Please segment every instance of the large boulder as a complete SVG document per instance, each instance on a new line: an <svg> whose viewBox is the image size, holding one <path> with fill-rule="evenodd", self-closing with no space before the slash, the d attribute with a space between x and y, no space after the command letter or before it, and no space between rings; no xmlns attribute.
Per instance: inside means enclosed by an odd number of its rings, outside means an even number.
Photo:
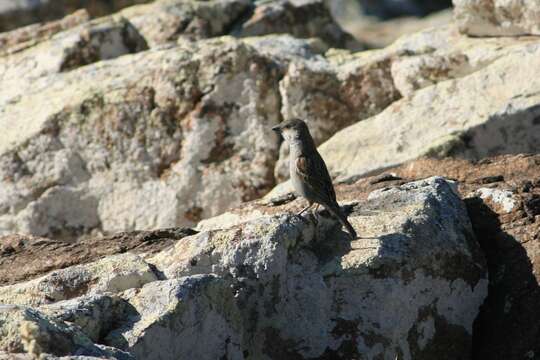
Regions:
<svg viewBox="0 0 540 360"><path fill-rule="evenodd" d="M3 75L2 80L2 86L0 90L1 103L29 95L37 79L51 75L67 72L76 68L101 61L119 57L123 55L142 51L148 48L145 41L131 24L124 19L103 18L87 22L82 21L85 17L84 12L79 15L67 18L55 25L51 24L35 29L31 28L25 30L31 33L35 32L35 36L30 37L23 29L4 34L3 41L6 46L0 53L0 71Z"/></svg>
<svg viewBox="0 0 540 360"><path fill-rule="evenodd" d="M111 358L121 360L133 360L132 355L114 348L94 343L78 326L57 320L34 309L8 305L0 305L0 352L0 358L4 359L1 354L6 354L5 359L20 359L16 355L25 353L30 356L25 359L55 359L60 356L78 355L80 357Z"/></svg>
<svg viewBox="0 0 540 360"><path fill-rule="evenodd" d="M105 258L97 262L56 271L41 278L0 288L7 295L0 325L4 343L18 345L1 347L2 351L20 352L26 338L34 339L39 334L37 343L42 352L71 355L78 353L97 356L99 349L137 358L158 359L196 358L200 359L231 358L323 358L348 359L361 356L411 359L436 357L446 359L466 358L471 350L472 325L487 291L485 263L474 237L465 206L456 193L455 185L438 176L420 181L391 186L384 182L369 194L355 184L340 189L340 200L345 195L350 220L361 237L352 241L326 212L300 217L290 213L301 207L301 200L265 206L260 200L238 209L236 222L215 222L204 231L184 238L153 254L144 255L146 260L128 253ZM45 290L51 287L33 285L38 281L45 284L43 279L54 279L58 295L45 302L32 302L20 297L21 289ZM138 262L158 276L141 282L113 280L120 270ZM22 337L15 329L26 319L32 323L27 331L35 335ZM86 277L58 275L84 273L77 269L86 269ZM21 305L33 303L33 308L26 309Z"/></svg>
<svg viewBox="0 0 540 360"><path fill-rule="evenodd" d="M0 151L0 233L19 232L63 238L73 238L93 231L110 232L125 230L191 225L204 218L212 217L241 202L259 197L275 185L275 172L280 175L287 156L283 149L276 171L280 141L270 129L283 117L300 116L309 119L317 143L323 142L336 131L384 108L399 96L391 77L391 63L385 54L368 59L351 55L322 55L327 49L325 44L315 39L302 40L283 35L236 39L229 37L199 41L179 40L176 45L79 67L82 63L76 64L68 71L48 63L48 68L40 72L13 58L29 59L39 46L48 47L50 40L7 57L5 61L10 64L7 81L18 82L15 92L6 90L0 101L0 123L5 124ZM62 38L76 30L70 30L53 36ZM61 48L59 64L66 52Z"/></svg>
<svg viewBox="0 0 540 360"><path fill-rule="evenodd" d="M540 3L536 1L504 0L453 0L454 6L454 18L462 32L474 36L507 36L530 35L540 35Z"/></svg>
<svg viewBox="0 0 540 360"><path fill-rule="evenodd" d="M45 76L36 80L24 95L3 98L0 113L0 124L4 130L0 147L0 233L20 231L37 235L74 236L96 229L108 232L192 224L202 218L214 215L233 205L259 196L273 185L273 168L277 156L278 140L270 128L279 121L277 84L279 73L272 59L259 54L255 48L230 38L198 43L184 43L176 48L145 52L73 70L60 76Z"/></svg>
<svg viewBox="0 0 540 360"><path fill-rule="evenodd" d="M540 301L540 155L507 155L476 161L469 161L461 159L421 159L391 170L395 178L406 179L441 174L457 180L458 189L464 199L477 238L487 259L489 278L489 293L474 324L473 349L473 359L536 359L540 353L540 309L537 305Z"/></svg>
<svg viewBox="0 0 540 360"><path fill-rule="evenodd" d="M389 48L378 52L379 56L383 58L392 54L409 54L391 60L391 77L394 85L403 96L378 114L344 129L337 133L320 147L320 151L332 175L340 180L375 173L425 155L437 157L456 156L474 159L509 153L523 153L540 151L540 133L537 128L540 111L540 83L530 71L540 65L540 42L538 38L481 40L465 38L450 27L436 30L432 29L401 39ZM283 183L269 194L269 198L291 191L290 183Z"/></svg>
<svg viewBox="0 0 540 360"><path fill-rule="evenodd" d="M184 239L173 247L148 259L170 279L145 285L141 291L126 291L123 296L135 309L136 314L107 336L107 344L126 350L137 357L167 359L190 357L205 359L219 358L351 358L365 355L369 358L398 356L407 359L438 356L447 359L468 357L471 343L472 323L487 292L487 282L482 258L472 232L465 208L450 184L439 177L373 193L368 200L353 208L349 218L362 237L351 242L345 233L335 228L335 222L322 216L316 221L292 215L268 215L229 228L207 231Z"/></svg>
<svg viewBox="0 0 540 360"><path fill-rule="evenodd" d="M339 24L335 22L326 2L322 0L277 0L275 1L262 2L256 6L251 15L248 19L240 23L233 29L232 34L239 36L257 36L276 33L277 34L287 33L299 38L305 38L316 37L320 38L332 47L341 48L347 48L353 50L359 50L364 47L349 34L343 31Z"/></svg>
<svg viewBox="0 0 540 360"><path fill-rule="evenodd" d="M197 39L213 37L227 34L234 25L241 21L252 8L251 0L214 0L208 1L158 0L151 3L127 8L120 12L119 15L129 20L144 37L151 47L173 42L180 38Z"/></svg>

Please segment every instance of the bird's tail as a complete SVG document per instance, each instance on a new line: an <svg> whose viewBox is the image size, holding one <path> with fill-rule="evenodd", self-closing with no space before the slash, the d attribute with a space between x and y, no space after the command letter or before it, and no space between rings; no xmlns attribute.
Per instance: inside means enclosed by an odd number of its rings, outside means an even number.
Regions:
<svg viewBox="0 0 540 360"><path fill-rule="evenodd" d="M335 217L339 220L342 225L346 228L348 233L349 233L353 240L357 238L357 236L356 232L352 226L348 221L347 218L343 213L339 207L340 206L336 204L336 206L326 207L327 210Z"/></svg>

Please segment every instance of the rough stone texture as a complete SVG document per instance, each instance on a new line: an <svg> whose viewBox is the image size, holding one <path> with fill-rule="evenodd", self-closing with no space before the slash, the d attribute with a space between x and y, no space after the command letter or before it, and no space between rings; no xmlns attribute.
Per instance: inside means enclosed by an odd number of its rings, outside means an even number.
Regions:
<svg viewBox="0 0 540 360"><path fill-rule="evenodd" d="M30 278L38 276L55 269L61 269L74 265L89 263L103 258L107 256L122 253L127 251L143 256L155 253L173 244L184 237L196 233L192 230L187 228L173 228L151 231L129 232L118 233L108 237L91 237L82 238L75 242L69 242L23 235L9 235L0 237L0 285L9 285Z"/></svg>
<svg viewBox="0 0 540 360"><path fill-rule="evenodd" d="M383 21L364 16L360 13L347 9L347 14L336 14L336 20L342 27L359 41L364 44L369 48L383 48L390 45L399 38L406 35L413 34L428 28L440 27L448 25L452 20L453 13L450 9L437 12L421 18L415 17L398 17L394 19ZM345 0L354 2L357 0ZM336 3L339 1L334 1L331 3Z"/></svg>
<svg viewBox="0 0 540 360"><path fill-rule="evenodd" d="M0 91L0 106L5 106L5 102L17 102L17 99L32 92L32 88L39 78L72 70L79 67L104 60L115 58L126 54L138 52L147 49L147 44L130 23L123 19L116 19L109 18L99 19L70 28L69 27L82 20L75 16L73 20L67 19L62 23L45 25L36 29L30 28L30 32L36 31L38 35L26 40L24 29L4 34L5 47L0 52L0 70L2 87Z"/></svg>
<svg viewBox="0 0 540 360"><path fill-rule="evenodd" d="M197 43L182 43L176 48L145 52L77 69L63 75L40 78L23 97L8 98L0 110L0 124L4 130L0 147L0 233L13 232L72 237L96 229L108 232L119 230L156 228L195 223L201 218L212 216L236 204L259 196L273 185L273 167L277 157L278 139L270 129L279 119L275 109L279 106L277 83L279 72L272 59L261 55L253 47L230 38Z"/></svg>
<svg viewBox="0 0 540 360"><path fill-rule="evenodd" d="M506 359L510 360L527 359L537 359L540 355L540 310L537 305L540 301L540 155L508 155L474 162L463 160L448 159L442 160L427 159L411 162L391 171L404 179L440 174L458 180L459 190L464 198L478 240L487 259L490 284L488 295L475 322L473 341L473 359Z"/></svg>
<svg viewBox="0 0 540 360"><path fill-rule="evenodd" d="M450 185L440 178L434 178L385 191L373 192L368 200L352 210L351 221L363 237L351 243L343 232L335 230L335 222L322 216L317 222L289 215L265 216L231 228L206 232L184 239L173 247L149 259L169 280L148 284L140 291L126 291L123 296L141 316L127 319L125 325L109 334L107 343L126 350L137 357L167 359L188 357L205 359L226 358L353 358L361 354L368 358L400 356L405 359L434 355L449 359L461 358L469 353L472 322L487 290L482 258L472 235L465 208ZM402 315L398 318L392 317L397 311ZM367 208L374 213L365 215Z"/></svg>
<svg viewBox="0 0 540 360"><path fill-rule="evenodd" d="M54 20L59 19L79 9L84 8L94 17L107 15L124 7L139 3L147 2L151 0L34 0L30 1L26 0L0 0L0 32L11 30L29 24Z"/></svg>
<svg viewBox="0 0 540 360"><path fill-rule="evenodd" d="M134 254L116 255L88 265L81 265L54 272L41 278L7 287L16 295L15 289L29 288L42 279L53 278L59 273L74 274L78 268L100 269L102 278L74 296L60 296L36 308L26 310L55 327L73 329L65 339L85 339L85 349L124 350L135 358L156 359L195 358L199 359L232 358L319 358L348 359L363 356L367 359L382 357L410 359L435 356L444 359L465 358L470 352L472 323L487 291L487 282L483 259L473 235L464 204L458 197L453 184L437 177L387 188L381 182L369 195L355 184L344 186L351 221L362 237L351 242L345 233L336 227L337 222L322 211L315 217L308 215L304 218L288 213L302 205L300 200L279 205L250 204L238 210L249 213L258 207L259 215L254 219L244 218L237 226L228 224L187 237L145 259L161 277L124 287L110 286L110 268L97 265L115 260L118 267L136 263ZM10 331L20 324L21 310L11 306L12 312L0 312L8 320L0 323L0 331L6 330L5 343L22 344L18 332ZM42 349L50 349L50 337L40 336ZM21 345L16 346L2 351L20 351ZM16 304L27 303L27 298L15 299ZM109 285L104 288L99 285L105 280ZM37 333L33 325L28 332Z"/></svg>
<svg viewBox="0 0 540 360"><path fill-rule="evenodd" d="M100 358L112 358L122 360L134 359L131 355L113 348L93 343L78 327L64 322L57 321L32 308L23 308L15 306L1 306L0 311L0 351L8 354L7 359L16 359L15 354L25 352L29 354L31 359L39 358L43 355L45 359L65 355L92 356Z"/></svg>
<svg viewBox="0 0 540 360"><path fill-rule="evenodd" d="M87 293L91 294L107 292L116 292L135 287L139 287L149 282L157 280L157 276L150 265L136 255L127 253L107 257L96 262L53 271L39 278L27 282L4 286L0 286L0 303L33 306L74 298Z"/></svg>
<svg viewBox="0 0 540 360"><path fill-rule="evenodd" d="M223 0L201 1L169 0L160 0L147 4L127 8L120 12L120 16L127 18L145 38L148 43L152 47L170 42L174 42L180 38L195 39L207 38L227 34L237 21L242 20L243 16L253 8L250 0Z"/></svg>
<svg viewBox="0 0 540 360"><path fill-rule="evenodd" d="M347 48L353 50L360 50L364 47L350 35L342 30L332 17L332 14L323 0L277 0L275 1L262 2L255 7L250 17L235 28L232 33L237 36L257 36L275 33L287 33L299 38L319 37L331 47L340 48Z"/></svg>
<svg viewBox="0 0 540 360"><path fill-rule="evenodd" d="M430 30L401 39L391 47L377 52L383 59L390 53L408 52L413 54L391 62L392 80L404 97L394 102L379 114L341 130L319 148L332 175L340 179L362 176L426 155L438 157L451 156L479 159L484 157L509 153L514 154L540 151L540 95L540 83L531 71L540 65L540 42L538 38L508 39L494 39L486 41L465 38L456 33L452 28ZM290 185L284 182L269 194L268 198L290 191ZM458 39L457 44L451 44L450 39Z"/></svg>
<svg viewBox="0 0 540 360"><path fill-rule="evenodd" d="M342 178L369 173L424 155L442 156L449 155L478 158L505 153L540 152L540 131L538 120L540 113L540 81L536 81L529 70L540 66L540 44L534 44L497 59L488 66L462 78L443 82L417 91L409 97L394 103L381 114L341 131L321 147L322 156L327 160L330 171Z"/></svg>
<svg viewBox="0 0 540 360"><path fill-rule="evenodd" d="M528 35L540 35L540 3L536 1L506 0L453 0L454 6L454 18L462 32L474 36L505 36Z"/></svg>
<svg viewBox="0 0 540 360"><path fill-rule="evenodd" d="M50 22L43 24L37 24L31 25L15 30L8 32L0 33L0 50L2 54L19 51L22 49L32 46L52 36L57 33L77 26L89 21L90 17L87 11L83 9L75 12L59 20Z"/></svg>

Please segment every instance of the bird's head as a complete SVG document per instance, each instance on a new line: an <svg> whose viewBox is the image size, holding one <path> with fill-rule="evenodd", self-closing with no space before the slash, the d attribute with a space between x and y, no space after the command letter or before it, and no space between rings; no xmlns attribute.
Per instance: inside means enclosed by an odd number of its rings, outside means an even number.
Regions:
<svg viewBox="0 0 540 360"><path fill-rule="evenodd" d="M307 125L304 121L300 119L295 118L290 120L285 121L274 127L271 129L281 134L286 141L290 142L299 141L303 141L304 139L311 138Z"/></svg>

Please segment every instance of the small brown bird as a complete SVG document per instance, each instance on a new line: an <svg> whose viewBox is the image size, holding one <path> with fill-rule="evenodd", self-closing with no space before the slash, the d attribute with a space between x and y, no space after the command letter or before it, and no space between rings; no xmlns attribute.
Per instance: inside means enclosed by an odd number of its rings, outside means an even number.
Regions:
<svg viewBox="0 0 540 360"><path fill-rule="evenodd" d="M290 177L296 192L307 200L309 205L298 214L299 215L309 209L316 203L317 207L321 205L340 221L347 230L353 239L357 238L356 232L342 212L336 199L336 196L332 181L324 161L317 150L313 139L305 122L299 119L294 119L283 122L271 129L280 133L289 144L290 152Z"/></svg>

